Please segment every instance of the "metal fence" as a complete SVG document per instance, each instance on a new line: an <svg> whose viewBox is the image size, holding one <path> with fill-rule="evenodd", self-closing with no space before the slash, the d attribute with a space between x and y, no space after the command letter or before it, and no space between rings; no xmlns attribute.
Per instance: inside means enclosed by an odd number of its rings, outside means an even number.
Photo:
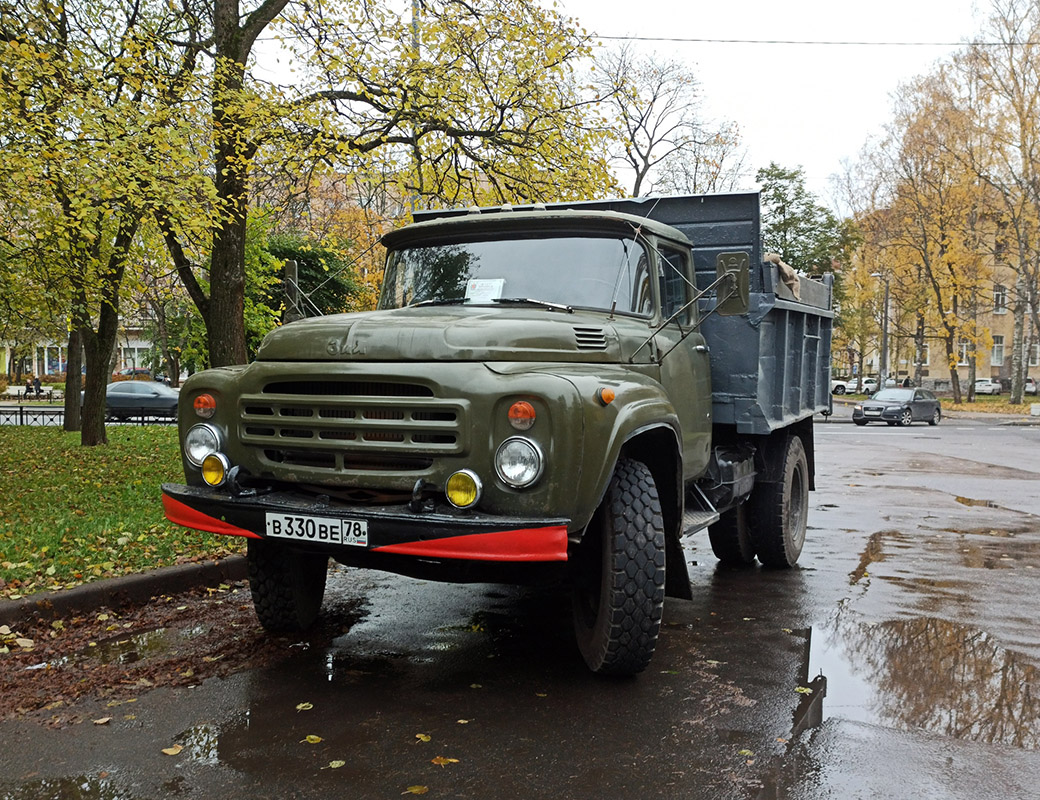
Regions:
<svg viewBox="0 0 1040 800"><path fill-rule="evenodd" d="M20 405L16 406L0 406L0 426L8 425L29 426L62 426L64 421L64 409L59 407L47 407ZM108 411L105 423L135 424L139 425L172 424L176 422L176 416L160 414L152 409L137 408L125 408L115 412Z"/></svg>

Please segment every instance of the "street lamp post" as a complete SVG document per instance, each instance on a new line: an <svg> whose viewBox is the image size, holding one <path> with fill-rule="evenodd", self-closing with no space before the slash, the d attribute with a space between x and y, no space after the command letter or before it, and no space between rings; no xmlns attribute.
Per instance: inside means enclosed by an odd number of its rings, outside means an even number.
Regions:
<svg viewBox="0 0 1040 800"><path fill-rule="evenodd" d="M888 276L879 272L877 273L872 273L871 277L882 278L884 283L883 309L881 338L880 371L879 385L882 389L886 384L888 367L888 334L889 312L890 284Z"/></svg>

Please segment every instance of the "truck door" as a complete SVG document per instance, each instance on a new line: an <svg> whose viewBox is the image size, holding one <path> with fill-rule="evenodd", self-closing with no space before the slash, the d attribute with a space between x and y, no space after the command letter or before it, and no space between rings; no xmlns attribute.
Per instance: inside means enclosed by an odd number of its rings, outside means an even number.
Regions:
<svg viewBox="0 0 1040 800"><path fill-rule="evenodd" d="M659 243L656 252L656 281L663 321L676 318L665 324L655 339L658 356L661 360L661 380L677 412L682 429L684 480L689 480L701 474L708 463L711 439L711 398L709 353L703 336L693 328L697 312L696 303L690 303L695 293L691 260L688 252Z"/></svg>

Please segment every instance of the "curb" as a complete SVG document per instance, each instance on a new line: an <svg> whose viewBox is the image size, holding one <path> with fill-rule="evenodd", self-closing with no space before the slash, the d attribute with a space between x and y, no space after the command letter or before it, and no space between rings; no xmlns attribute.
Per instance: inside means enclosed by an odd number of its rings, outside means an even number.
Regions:
<svg viewBox="0 0 1040 800"><path fill-rule="evenodd" d="M200 562L160 568L143 573L128 575L85 584L66 590L39 593L16 600L0 600L0 624L14 628L37 618L51 619L93 611L101 607L115 608L133 604L141 604L158 595L179 593L195 588L242 580L248 576L245 555L238 555L215 561Z"/></svg>

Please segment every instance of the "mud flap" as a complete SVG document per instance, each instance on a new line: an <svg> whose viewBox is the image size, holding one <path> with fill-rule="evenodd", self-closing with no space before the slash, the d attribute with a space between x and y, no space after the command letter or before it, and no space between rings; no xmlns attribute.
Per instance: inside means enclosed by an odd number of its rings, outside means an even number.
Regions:
<svg viewBox="0 0 1040 800"><path fill-rule="evenodd" d="M667 535L665 557L666 568L665 581L665 596L681 599L692 600L693 596L685 555L679 536L675 535Z"/></svg>

